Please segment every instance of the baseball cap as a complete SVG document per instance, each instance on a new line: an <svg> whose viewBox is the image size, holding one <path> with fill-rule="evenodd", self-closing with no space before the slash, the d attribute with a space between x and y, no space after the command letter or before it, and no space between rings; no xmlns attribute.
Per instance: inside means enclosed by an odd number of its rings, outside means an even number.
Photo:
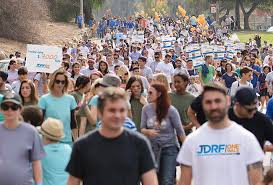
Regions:
<svg viewBox="0 0 273 185"><path fill-rule="evenodd" d="M4 96L2 100L1 104L3 103L10 102L14 103L18 105L21 105L22 103L21 97L18 95L14 93L8 93L5 95Z"/></svg>
<svg viewBox="0 0 273 185"><path fill-rule="evenodd" d="M52 140L57 141L61 140L65 136L64 134L64 130L62 122L60 120L52 118L47 118L42 124L41 126L37 128L39 132L40 133L44 136Z"/></svg>
<svg viewBox="0 0 273 185"><path fill-rule="evenodd" d="M119 87L121 85L121 81L119 77L113 74L106 74L103 78L102 82L100 84L106 87Z"/></svg>
<svg viewBox="0 0 273 185"><path fill-rule="evenodd" d="M235 101L239 103L241 105L249 105L253 104L256 99L257 101L257 95L254 89L246 87L245 87L238 89L238 90L235 95Z"/></svg>
<svg viewBox="0 0 273 185"><path fill-rule="evenodd" d="M4 82L5 81L6 81L8 77L8 73L4 72L5 71L0 71L0 76Z"/></svg>

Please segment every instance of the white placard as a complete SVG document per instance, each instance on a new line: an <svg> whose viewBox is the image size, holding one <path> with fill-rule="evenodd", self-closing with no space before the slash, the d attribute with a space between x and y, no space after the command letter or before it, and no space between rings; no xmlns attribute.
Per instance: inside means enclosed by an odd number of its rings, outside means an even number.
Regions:
<svg viewBox="0 0 273 185"><path fill-rule="evenodd" d="M144 31L137 31L139 32L134 32L132 36L132 42L135 42L144 43Z"/></svg>
<svg viewBox="0 0 273 185"><path fill-rule="evenodd" d="M164 49L169 49L173 48L174 42L175 44L176 38L174 37L164 36L162 37L161 38L162 46L160 46Z"/></svg>
<svg viewBox="0 0 273 185"><path fill-rule="evenodd" d="M53 73L53 72L61 67L61 62L63 57L62 52L62 48L54 46L38 45L27 44L26 64L26 68L27 68L29 72L36 72Z"/></svg>
<svg viewBox="0 0 273 185"><path fill-rule="evenodd" d="M221 60L225 58L225 52L226 54L225 50L225 46L221 46L215 45L214 48L214 60Z"/></svg>

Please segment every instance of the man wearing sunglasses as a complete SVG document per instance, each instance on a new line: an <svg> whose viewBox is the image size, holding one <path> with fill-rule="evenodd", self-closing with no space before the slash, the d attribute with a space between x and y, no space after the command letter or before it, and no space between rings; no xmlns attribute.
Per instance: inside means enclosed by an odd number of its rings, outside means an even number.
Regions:
<svg viewBox="0 0 273 185"><path fill-rule="evenodd" d="M37 131L34 127L29 124L20 121L21 114L22 108L22 103L20 98L17 94L9 93L3 97L0 108L1 113L3 113L4 117L4 122L0 126L0 180L0 184L4 184L9 185L16 184L33 185L33 179L36 185L42 185L42 177L41 164L40 160L45 156L45 151L44 153L42 142Z"/></svg>
<svg viewBox="0 0 273 185"><path fill-rule="evenodd" d="M243 87L236 92L235 97L235 103L233 107L229 110L229 118L234 121L241 125L246 129L253 133L256 137L262 149L264 148L265 141L269 141L273 144L273 126L271 120L262 113L258 111L257 110L258 99L255 90L251 88L245 87ZM272 146L272 150L273 152L273 148Z"/></svg>

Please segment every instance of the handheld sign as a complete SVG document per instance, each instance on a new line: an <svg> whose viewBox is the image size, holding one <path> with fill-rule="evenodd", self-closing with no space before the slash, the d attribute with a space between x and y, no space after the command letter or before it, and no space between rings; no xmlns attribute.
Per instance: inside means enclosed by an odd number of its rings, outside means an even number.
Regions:
<svg viewBox="0 0 273 185"><path fill-rule="evenodd" d="M53 73L53 72L61 67L61 63L63 55L62 54L62 49L58 47L54 46L36 45L29 44L27 45L26 64L26 68L27 68L29 72L36 72Z"/></svg>

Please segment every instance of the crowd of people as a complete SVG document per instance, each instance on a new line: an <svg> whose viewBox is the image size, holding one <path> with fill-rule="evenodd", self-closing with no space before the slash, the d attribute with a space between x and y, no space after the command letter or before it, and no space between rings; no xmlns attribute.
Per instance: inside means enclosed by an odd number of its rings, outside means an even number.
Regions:
<svg viewBox="0 0 273 185"><path fill-rule="evenodd" d="M10 55L10 63L7 71L0 71L0 97L1 101L0 128L0 184L7 185L21 184L26 185L65 185L93 184L106 185L134 184L153 185L191 185L192 179L196 185L229 185L233 184L248 185L271 185L273 176L272 169L263 177L263 166L264 152L273 152L273 110L272 87L273 77L273 51L272 44L262 43L258 35L230 58L226 57L216 61L214 53L204 55L202 65L195 65L195 59L189 56L185 49L188 45L205 43L221 45L230 38L228 25L217 27L210 18L192 16L175 20L170 18L152 19L142 17L120 21L116 18L104 18L105 32L100 33L101 42L94 42L86 35L82 38L66 44L63 48L62 67L51 74L38 72L29 72L25 65L26 61L20 51ZM159 38L166 35L177 38L167 50ZM134 34L143 31L143 41L135 40ZM176 169L181 164L181 176L176 183ZM118 32L122 32L122 37L117 37Z"/></svg>

